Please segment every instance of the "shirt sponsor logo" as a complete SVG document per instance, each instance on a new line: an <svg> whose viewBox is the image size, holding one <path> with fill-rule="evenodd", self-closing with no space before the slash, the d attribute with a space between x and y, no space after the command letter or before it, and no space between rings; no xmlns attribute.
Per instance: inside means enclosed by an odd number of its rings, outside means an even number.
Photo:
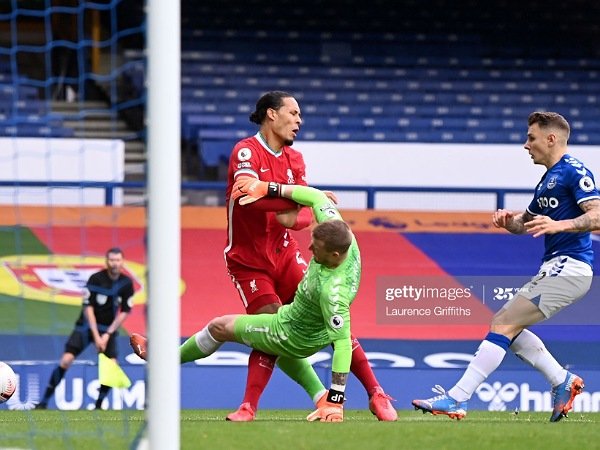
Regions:
<svg viewBox="0 0 600 450"><path fill-rule="evenodd" d="M556 208L559 206L559 202L557 198L553 197L539 197L537 200L538 205L540 209L543 209L548 207L552 208Z"/></svg>

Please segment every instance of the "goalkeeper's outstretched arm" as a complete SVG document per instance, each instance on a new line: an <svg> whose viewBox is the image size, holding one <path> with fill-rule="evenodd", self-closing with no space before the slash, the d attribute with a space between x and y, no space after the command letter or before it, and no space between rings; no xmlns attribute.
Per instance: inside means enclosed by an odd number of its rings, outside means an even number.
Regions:
<svg viewBox="0 0 600 450"><path fill-rule="evenodd" d="M334 203L329 199L325 193L317 189L311 187L298 185L285 185L273 182L267 182L249 178L241 178L236 181L233 187L231 195L234 201L239 198L240 205L245 205L256 201L264 197L281 197L290 199L299 204L311 207L312 208L316 219L318 223L333 219L343 220Z"/></svg>

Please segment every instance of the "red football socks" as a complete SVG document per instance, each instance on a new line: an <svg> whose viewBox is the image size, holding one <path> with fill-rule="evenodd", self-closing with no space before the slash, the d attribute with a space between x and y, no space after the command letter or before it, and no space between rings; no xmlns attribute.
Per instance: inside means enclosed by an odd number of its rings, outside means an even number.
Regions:
<svg viewBox="0 0 600 450"><path fill-rule="evenodd" d="M258 409L258 402L267 384L271 377L277 357L255 350L253 350L250 355L248 363L248 373L245 393L243 403L249 402L252 407L255 411Z"/></svg>
<svg viewBox="0 0 600 450"><path fill-rule="evenodd" d="M365 353L357 339L353 336L351 336L352 340L352 350L351 371L359 380L363 385L370 398L379 384L369 363Z"/></svg>

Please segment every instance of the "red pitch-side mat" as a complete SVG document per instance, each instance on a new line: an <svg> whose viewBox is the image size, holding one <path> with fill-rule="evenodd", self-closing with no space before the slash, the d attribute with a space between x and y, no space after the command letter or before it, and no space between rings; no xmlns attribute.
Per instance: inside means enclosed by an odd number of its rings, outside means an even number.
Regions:
<svg viewBox="0 0 600 450"><path fill-rule="evenodd" d="M419 325L379 325L376 320L376 301L376 284L377 276L445 275L437 264L399 234L375 232L357 232L363 263L363 276L359 293L352 306L352 329L356 337L392 339L476 339L485 334L488 325L461 325L433 326ZM199 330L213 317L225 314L243 313L241 302L225 270L223 255L223 230L195 230L182 230L182 277L185 287L181 300L181 335L188 336ZM125 250L127 259L140 263L144 262L143 229L117 229L118 239L115 239L115 231L103 228L86 228L84 241L73 237L80 231L69 227L53 227L51 233L46 230L35 230L37 236L56 254L80 254L84 253L102 255L107 248L114 245L121 245ZM137 304L126 323L126 329L145 334L145 307ZM296 233L304 255L308 255L309 233ZM483 324L489 322L489 316L478 322ZM473 308L480 305L474 300Z"/></svg>
<svg viewBox="0 0 600 450"><path fill-rule="evenodd" d="M480 339L487 330L491 313L475 299L472 305L481 325L378 325L376 318L376 282L378 276L402 276L447 275L438 264L399 233L416 232L490 233L488 213L477 214L368 211L344 211L344 218L351 223L360 245L363 263L363 276L359 293L352 307L352 328L355 335L364 338L405 339ZM225 269L223 250L225 243L225 212L223 208L188 208L182 209L182 257L181 334L186 337L201 329L213 316L243 312L243 307ZM30 227L41 241L55 254L102 256L108 247L117 246L123 248L127 260L145 265L145 211L141 208L94 208L89 210L68 208L40 209L21 207L18 212L19 224ZM126 323L126 329L145 334L145 305L137 305ZM304 256L308 258L309 231L295 232ZM0 225L13 225L17 216L13 211L14 218L4 213Z"/></svg>
<svg viewBox="0 0 600 450"><path fill-rule="evenodd" d="M376 297L377 278L381 276L394 277L423 276L448 276L434 261L400 234L371 231L359 231L355 233L361 251L362 267L362 277L359 292L352 305L351 313L353 333L358 337L380 339L418 339L422 340L433 339L479 339L486 334L492 313L474 297L462 305L471 309L473 316L472 322L482 325L430 325L418 324L423 321L415 318L414 325L386 325L378 324L376 318L377 303L385 300ZM296 236L303 250L308 248L310 239L308 233ZM448 322L453 321L449 317ZM310 253L306 250L304 254Z"/></svg>

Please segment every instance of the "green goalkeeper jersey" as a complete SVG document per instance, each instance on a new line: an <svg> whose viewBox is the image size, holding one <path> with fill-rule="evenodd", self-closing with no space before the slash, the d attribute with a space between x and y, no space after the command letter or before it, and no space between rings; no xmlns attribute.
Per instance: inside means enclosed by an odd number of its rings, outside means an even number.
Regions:
<svg viewBox="0 0 600 450"><path fill-rule="evenodd" d="M354 237L347 256L342 264L334 269L330 269L318 263L311 259L307 271L299 285L293 302L280 308L277 313L277 321L288 338L288 345L299 350L303 348L321 348L338 340L350 338L350 306L355 297L359 287L361 270L360 251Z"/></svg>
<svg viewBox="0 0 600 450"><path fill-rule="evenodd" d="M280 307L276 314L243 315L236 319L235 333L239 340L254 348L274 355L298 358L310 356L330 344L334 344L333 368L338 372L348 372L351 358L350 306L356 295L360 284L361 268L360 252L354 235L344 262L335 268L331 269L319 264L312 258L305 274L299 285L293 303ZM340 213L324 194L312 188L296 186L292 197L296 202L312 207L318 222L335 219L343 220Z"/></svg>
<svg viewBox="0 0 600 450"><path fill-rule="evenodd" d="M322 347L335 342L350 342L350 306L356 295L360 281L361 269L360 252L354 235L345 260L338 267L331 269L316 262L313 257L304 276L299 285L293 302L280 308L277 314L277 321L287 333L290 347ZM342 220L339 211L323 193L308 187L296 187L292 195L295 202L311 205L318 223L334 219ZM345 354L343 360L348 359Z"/></svg>

